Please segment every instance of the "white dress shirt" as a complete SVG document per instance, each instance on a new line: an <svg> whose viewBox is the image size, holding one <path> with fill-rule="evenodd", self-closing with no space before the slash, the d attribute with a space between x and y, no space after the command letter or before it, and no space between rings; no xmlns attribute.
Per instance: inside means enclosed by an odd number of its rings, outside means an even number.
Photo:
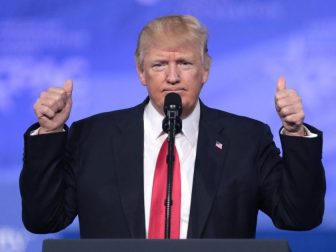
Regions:
<svg viewBox="0 0 336 252"><path fill-rule="evenodd" d="M196 106L192 113L186 118L182 120L182 132L176 135L175 144L179 157L180 162L181 182L181 208L180 231L180 238L183 239L187 238L188 225L191 200L192 187L198 134L200 114L200 105L198 101ZM154 108L151 102L149 102L144 111L144 197L145 211L146 237L148 237L149 220L151 203L152 188L156 163L159 152L162 145L167 136L162 130L162 121L164 117Z"/></svg>

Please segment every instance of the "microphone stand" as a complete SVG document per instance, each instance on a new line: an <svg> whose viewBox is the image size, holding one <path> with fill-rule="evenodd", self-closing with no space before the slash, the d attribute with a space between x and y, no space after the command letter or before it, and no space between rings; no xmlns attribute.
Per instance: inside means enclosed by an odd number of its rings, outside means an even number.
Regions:
<svg viewBox="0 0 336 252"><path fill-rule="evenodd" d="M175 139L175 135L180 132L181 128L180 130L177 120L181 120L178 116L177 111L171 110L173 111L168 111L167 116L168 122L168 152L166 161L168 166L167 173L167 187L165 205L166 206L165 211L165 239L170 239L171 223L171 207L173 204L172 196L173 176L173 169L175 158L174 153Z"/></svg>

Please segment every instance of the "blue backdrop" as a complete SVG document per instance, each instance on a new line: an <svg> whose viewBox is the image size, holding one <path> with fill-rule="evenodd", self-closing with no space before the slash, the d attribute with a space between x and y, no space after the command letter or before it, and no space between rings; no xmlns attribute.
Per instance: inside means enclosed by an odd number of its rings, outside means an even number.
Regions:
<svg viewBox="0 0 336 252"><path fill-rule="evenodd" d="M278 76L286 75L288 87L295 88L303 98L307 121L324 131L324 144L323 161L326 169L327 187L325 217L322 225L314 231L304 232L287 232L275 230L268 217L261 214L258 223L258 238L288 238L294 251L333 251L336 247L336 203L336 172L335 168L336 130L336 70L336 1L300 0L295 1L285 0L136 0L111 1L97 0L93 1L67 0L20 0L10 1L0 0L0 202L0 252L40 251L42 239L54 237L78 237L78 222L62 232L54 235L33 235L26 231L21 222L21 209L18 185L18 178L22 163L23 143L23 132L35 121L32 106L41 91L49 86L62 85L65 79L74 79L74 106L69 122L100 112L131 106L140 102L146 97L146 91L140 84L134 67L134 51L138 32L150 20L161 15L174 14L191 14L196 16L208 27L210 36L209 47L213 60L209 82L204 87L201 97L210 106L262 120L271 126L277 142L280 123L274 108L274 95Z"/></svg>

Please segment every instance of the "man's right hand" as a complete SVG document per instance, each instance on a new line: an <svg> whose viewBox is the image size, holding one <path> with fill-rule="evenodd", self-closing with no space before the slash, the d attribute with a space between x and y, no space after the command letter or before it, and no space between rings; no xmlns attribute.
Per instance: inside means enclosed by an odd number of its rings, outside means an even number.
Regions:
<svg viewBox="0 0 336 252"><path fill-rule="evenodd" d="M44 134L57 132L61 132L64 128L65 123L69 117L71 110L72 104L72 100L73 80L67 80L64 84L63 88L59 87L50 87L47 91L41 92L40 96L34 105L34 111L40 125L39 134Z"/></svg>

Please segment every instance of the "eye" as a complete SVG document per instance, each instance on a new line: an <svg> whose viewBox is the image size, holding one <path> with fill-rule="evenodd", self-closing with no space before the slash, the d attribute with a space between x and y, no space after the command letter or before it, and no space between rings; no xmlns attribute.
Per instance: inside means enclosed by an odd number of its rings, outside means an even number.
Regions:
<svg viewBox="0 0 336 252"><path fill-rule="evenodd" d="M155 71L160 71L164 70L166 64L164 63L155 63L152 65L152 69Z"/></svg>
<svg viewBox="0 0 336 252"><path fill-rule="evenodd" d="M187 61L182 61L178 63L179 65L182 69L186 69L186 70L191 68L193 64L191 63L193 62Z"/></svg>

